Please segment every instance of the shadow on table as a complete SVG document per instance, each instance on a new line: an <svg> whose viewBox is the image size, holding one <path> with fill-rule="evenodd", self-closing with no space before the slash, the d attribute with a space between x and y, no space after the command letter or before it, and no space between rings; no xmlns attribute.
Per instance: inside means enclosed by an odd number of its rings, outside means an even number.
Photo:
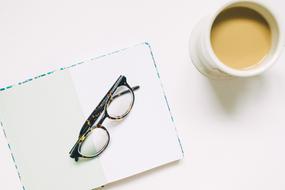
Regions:
<svg viewBox="0 0 285 190"><path fill-rule="evenodd" d="M229 114L233 114L236 110L238 107L242 107L246 106L246 100L249 99L253 100L256 97L260 95L267 90L267 81L263 75L249 78L236 78L216 80L210 79L206 79L211 87L210 92L211 90L214 95L214 96L225 112Z"/></svg>
<svg viewBox="0 0 285 190"><path fill-rule="evenodd" d="M158 167L147 171L142 173L137 174L127 178L111 183L105 186L102 189L108 190L109 189L114 189L119 185L123 185L129 183L131 181L137 180L142 178L146 176L146 175L150 175L155 172L162 172L170 167L172 167L178 165L180 161L175 161L168 164L161 166ZM97 190L101 189L101 188L97 189L93 189L95 190Z"/></svg>

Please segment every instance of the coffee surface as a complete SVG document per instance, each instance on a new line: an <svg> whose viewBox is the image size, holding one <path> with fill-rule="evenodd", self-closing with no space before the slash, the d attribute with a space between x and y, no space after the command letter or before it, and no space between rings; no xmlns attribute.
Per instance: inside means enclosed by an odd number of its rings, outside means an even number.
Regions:
<svg viewBox="0 0 285 190"><path fill-rule="evenodd" d="M271 41L272 41L270 28L266 20L257 12L251 9L243 7L233 7L235 8L230 8L223 11L218 15L213 24L211 32L211 42L214 52L221 62L230 67L241 70L250 68L258 64L262 61L269 51L271 47Z"/></svg>

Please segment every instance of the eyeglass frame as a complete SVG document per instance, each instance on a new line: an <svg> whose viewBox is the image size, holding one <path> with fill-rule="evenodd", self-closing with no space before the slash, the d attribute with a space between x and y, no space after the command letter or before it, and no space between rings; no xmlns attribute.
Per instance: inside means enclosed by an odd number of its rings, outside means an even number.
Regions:
<svg viewBox="0 0 285 190"><path fill-rule="evenodd" d="M105 119L109 118L113 120L119 120L125 118L130 112L134 104L135 100L135 98L134 91L140 88L140 86L138 86L130 87L125 76L121 75L119 77L104 97L96 107L91 114L84 123L82 127L81 128L78 139L69 153L71 158L74 158L76 162L77 161L81 158L86 158L88 159L97 157L108 147L110 140L110 135L107 129L102 125ZM95 128L99 128L102 129L106 132L108 139L106 143L101 150L98 151L95 155L91 156L87 156L80 153L80 150L84 141L86 140L91 133ZM132 98L132 102L128 109L122 116L114 117L109 114L108 113L107 108L114 99L122 95L126 94L127 93L131 93ZM129 89L113 96L115 92L120 86L124 86L128 88ZM95 126L93 126L100 116L102 117L100 119Z"/></svg>

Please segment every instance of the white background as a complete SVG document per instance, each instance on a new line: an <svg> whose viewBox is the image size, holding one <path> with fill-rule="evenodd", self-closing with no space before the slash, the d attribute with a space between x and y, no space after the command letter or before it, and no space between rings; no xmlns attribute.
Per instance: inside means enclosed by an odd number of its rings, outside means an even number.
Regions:
<svg viewBox="0 0 285 190"><path fill-rule="evenodd" d="M245 80L215 81L209 80L196 71L189 58L188 49L188 42L191 31L196 23L204 16L210 13L223 4L224 0L211 1L201 0L197 1L189 0L123 0L119 1L101 0L51 0L47 1L37 0L18 1L14 0L6 1L0 0L0 85L4 86L59 67L72 64L91 57L146 41L151 44L158 64L163 82L184 148L185 154L185 160L106 186L106 189L126 190L143 189L190 189L201 190L216 189L220 190L285 189L285 154L284 150L285 140L285 98L285 51L275 66L263 76ZM7 147L1 147L0 164L0 189L17 189L17 181L10 180L8 165L9 154L4 154ZM267 1L284 18L285 3L280 0Z"/></svg>

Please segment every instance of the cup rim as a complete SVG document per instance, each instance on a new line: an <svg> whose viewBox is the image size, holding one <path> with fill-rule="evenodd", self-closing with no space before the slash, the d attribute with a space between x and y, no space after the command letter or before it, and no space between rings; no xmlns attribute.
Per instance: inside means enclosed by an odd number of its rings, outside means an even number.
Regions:
<svg viewBox="0 0 285 190"><path fill-rule="evenodd" d="M215 61L215 65L222 71L230 75L241 77L247 77L257 75L264 72L265 71L271 67L276 61L276 60L279 56L282 50L283 44L282 45L283 39L283 34L281 30L281 24L279 16L277 15L275 11L273 11L271 7L264 3L248 0L232 0L217 10L214 15L210 18L210 21L206 31L207 33L206 47L208 52L211 59ZM228 7L238 3L249 3L257 5L257 6L261 7L269 13L270 13L273 19L275 20L276 24L276 28L278 32L278 38L275 51L273 53L270 57L270 59L262 66L253 69L243 70L235 69L226 65L221 61L219 59L214 52L212 47L211 40L211 32L213 24L218 15L224 10Z"/></svg>

